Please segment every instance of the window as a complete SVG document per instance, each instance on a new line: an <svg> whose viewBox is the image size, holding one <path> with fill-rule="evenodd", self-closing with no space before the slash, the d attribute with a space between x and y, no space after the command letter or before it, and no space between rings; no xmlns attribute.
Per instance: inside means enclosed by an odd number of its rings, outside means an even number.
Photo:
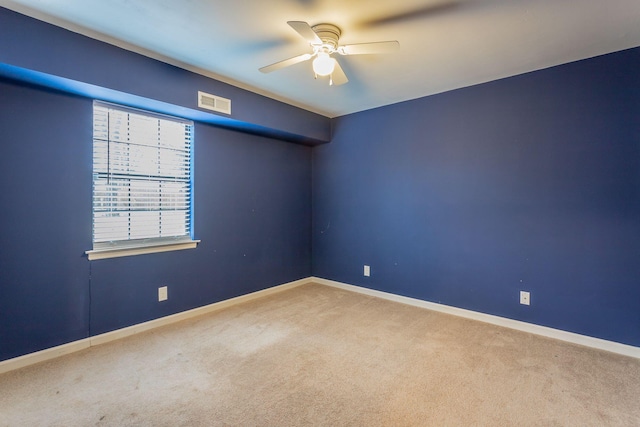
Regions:
<svg viewBox="0 0 640 427"><path fill-rule="evenodd" d="M172 250L194 248L199 241L192 240L191 151L193 123L185 120L95 101L93 107L93 249L87 252L89 260Z"/></svg>

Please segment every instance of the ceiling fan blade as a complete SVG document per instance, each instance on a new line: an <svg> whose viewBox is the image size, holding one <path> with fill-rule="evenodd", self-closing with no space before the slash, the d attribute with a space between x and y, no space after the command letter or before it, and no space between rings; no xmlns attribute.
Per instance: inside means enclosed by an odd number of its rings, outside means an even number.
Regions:
<svg viewBox="0 0 640 427"><path fill-rule="evenodd" d="M339 54L346 55L373 54L382 54L391 53L399 50L399 41L386 41L384 42L379 42L355 44L339 46L337 50Z"/></svg>
<svg viewBox="0 0 640 427"><path fill-rule="evenodd" d="M275 63L258 69L263 73L269 73L307 60L313 56L309 53L300 55L281 61Z"/></svg>
<svg viewBox="0 0 640 427"><path fill-rule="evenodd" d="M335 58L332 58L335 64L334 69L330 77L332 86L336 86L341 85L347 83L348 79L342 68L339 63Z"/></svg>
<svg viewBox="0 0 640 427"><path fill-rule="evenodd" d="M311 44L317 44L321 45L322 41L307 22L301 21L288 21L287 24L291 26L300 35Z"/></svg>

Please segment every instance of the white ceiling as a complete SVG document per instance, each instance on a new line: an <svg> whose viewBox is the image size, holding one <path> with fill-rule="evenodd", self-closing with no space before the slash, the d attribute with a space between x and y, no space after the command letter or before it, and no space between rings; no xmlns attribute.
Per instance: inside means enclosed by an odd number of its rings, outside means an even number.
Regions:
<svg viewBox="0 0 640 427"><path fill-rule="evenodd" d="M633 47L640 46L640 0L276 0L0 0L2 6L101 40L106 41L327 116L333 117L459 88ZM285 23L291 20L305 21L312 25L328 22L342 29L341 44L397 40L402 48L395 54L338 57L350 81L346 85L330 87L326 79L314 80L309 61L269 74L259 73L260 67L310 51L309 44Z"/></svg>

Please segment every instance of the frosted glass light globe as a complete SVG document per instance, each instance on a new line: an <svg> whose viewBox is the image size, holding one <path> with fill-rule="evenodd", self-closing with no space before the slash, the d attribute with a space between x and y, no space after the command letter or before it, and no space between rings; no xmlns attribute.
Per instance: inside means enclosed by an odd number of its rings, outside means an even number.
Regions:
<svg viewBox="0 0 640 427"><path fill-rule="evenodd" d="M333 72L335 64L333 58L330 57L328 53L324 52L319 52L313 62L313 69L316 74L320 76L325 76L329 75Z"/></svg>

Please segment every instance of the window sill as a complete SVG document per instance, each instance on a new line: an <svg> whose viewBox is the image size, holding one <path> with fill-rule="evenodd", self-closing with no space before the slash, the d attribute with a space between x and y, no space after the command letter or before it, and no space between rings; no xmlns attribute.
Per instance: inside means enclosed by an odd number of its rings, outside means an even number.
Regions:
<svg viewBox="0 0 640 427"><path fill-rule="evenodd" d="M130 256L171 251L190 249L196 248L197 244L200 243L200 240L192 240L184 242L168 243L145 246L140 246L124 248L109 248L94 250L85 251L90 261L95 260L112 258Z"/></svg>

